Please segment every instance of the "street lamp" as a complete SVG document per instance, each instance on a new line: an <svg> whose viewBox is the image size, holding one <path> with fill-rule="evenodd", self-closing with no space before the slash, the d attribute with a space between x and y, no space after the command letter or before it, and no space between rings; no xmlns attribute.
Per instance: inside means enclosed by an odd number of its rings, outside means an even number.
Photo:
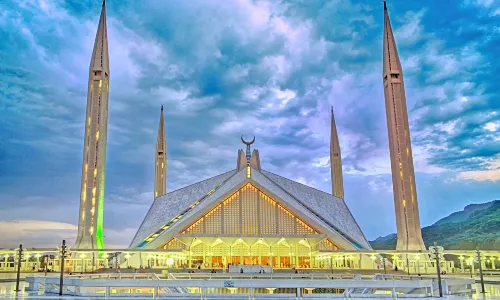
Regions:
<svg viewBox="0 0 500 300"><path fill-rule="evenodd" d="M59 294L61 296L62 296L63 290L63 286L64 266L64 261L66 257L70 255L70 247L66 245L66 241L64 239L61 246L58 246L59 253L61 260L60 275Z"/></svg>
<svg viewBox="0 0 500 300"><path fill-rule="evenodd" d="M19 287L20 281L20 276L21 264L24 259L24 250L21 243L20 248L16 249L17 255L17 272L16 283L16 287L15 291L18 292L20 291Z"/></svg>

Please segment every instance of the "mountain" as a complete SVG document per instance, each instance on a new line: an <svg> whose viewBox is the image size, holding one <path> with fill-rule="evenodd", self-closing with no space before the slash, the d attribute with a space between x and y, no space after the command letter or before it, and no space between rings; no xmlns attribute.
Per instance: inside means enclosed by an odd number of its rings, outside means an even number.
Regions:
<svg viewBox="0 0 500 300"><path fill-rule="evenodd" d="M487 250L500 249L500 200L495 200L487 203L467 205L463 211L455 212L446 217L439 220L432 225L422 228L422 233L424 242L427 246L432 245L435 240L438 244L448 249L473 250L479 245L480 249ZM390 235L378 238L370 242L373 248L384 250L395 249L396 245L396 234L390 234Z"/></svg>

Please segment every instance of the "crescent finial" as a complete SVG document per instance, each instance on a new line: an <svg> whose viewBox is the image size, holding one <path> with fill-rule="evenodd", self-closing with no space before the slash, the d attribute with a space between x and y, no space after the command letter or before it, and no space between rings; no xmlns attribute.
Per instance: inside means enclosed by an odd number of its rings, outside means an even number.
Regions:
<svg viewBox="0 0 500 300"><path fill-rule="evenodd" d="M245 144L249 146L250 145L254 143L255 141L255 137L254 135L252 141L248 142L243 139L243 134L241 137L241 141Z"/></svg>

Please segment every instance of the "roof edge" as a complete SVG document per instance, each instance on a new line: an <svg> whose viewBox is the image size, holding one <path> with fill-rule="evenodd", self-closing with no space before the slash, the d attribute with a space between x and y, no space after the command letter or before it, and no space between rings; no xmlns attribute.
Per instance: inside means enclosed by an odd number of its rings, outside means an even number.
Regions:
<svg viewBox="0 0 500 300"><path fill-rule="evenodd" d="M153 207L156 201L160 198L166 195L168 195L174 192L182 190L188 188L192 186L219 176L238 170L234 169L229 171L225 172L219 174L199 181L175 190L167 193L156 198L154 200L147 212L143 218L143 220L137 229L136 233L131 240L130 245L129 243L129 248L132 247L133 243L137 236L137 235L142 227ZM231 175L228 179L235 175L237 172L235 174Z"/></svg>

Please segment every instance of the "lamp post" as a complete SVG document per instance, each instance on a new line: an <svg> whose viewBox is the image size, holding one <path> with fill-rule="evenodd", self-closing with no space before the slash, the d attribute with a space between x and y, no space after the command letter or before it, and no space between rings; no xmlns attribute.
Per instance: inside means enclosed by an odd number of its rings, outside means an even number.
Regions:
<svg viewBox="0 0 500 300"><path fill-rule="evenodd" d="M407 270L408 277L410 274L410 270L409 257L407 253L406 256Z"/></svg>
<svg viewBox="0 0 500 300"><path fill-rule="evenodd" d="M479 263L480 278L481 286L482 291L480 292L484 294L485 292L484 280L483 276L482 267L482 262L481 253L479 249L479 247L478 246L476 251L477 255L477 260Z"/></svg>
<svg viewBox="0 0 500 300"><path fill-rule="evenodd" d="M20 291L19 287L20 283L20 277L21 263L24 258L24 251L21 244L19 248L17 250L16 248L17 256L17 272L16 283L16 287L15 291L18 292Z"/></svg>
<svg viewBox="0 0 500 300"><path fill-rule="evenodd" d="M461 255L459 258L460 262L461 272L464 273L464 257Z"/></svg>
<svg viewBox="0 0 500 300"><path fill-rule="evenodd" d="M66 246L66 243L64 239L61 246L58 246L61 259L60 274L59 294L61 297L62 295L63 291L63 287L64 267L64 261L67 255L69 255L69 248L70 247Z"/></svg>
<svg viewBox="0 0 500 300"><path fill-rule="evenodd" d="M394 255L393 254L393 258L392 256L393 260L394 270L397 271L398 265L398 256Z"/></svg>
<svg viewBox="0 0 500 300"><path fill-rule="evenodd" d="M442 288L441 276L440 265L440 258L444 258L443 253L444 250L443 247L439 247L436 242L434 242L434 246L429 247L429 250L430 258L436 260L436 267L438 279L439 293L440 297L443 297Z"/></svg>
<svg viewBox="0 0 500 300"><path fill-rule="evenodd" d="M470 277L473 278L473 261L470 257L467 261L467 263L469 266L470 273Z"/></svg>
<svg viewBox="0 0 500 300"><path fill-rule="evenodd" d="M386 266L385 257L382 257L382 261L384 270L384 274L387 274Z"/></svg>

